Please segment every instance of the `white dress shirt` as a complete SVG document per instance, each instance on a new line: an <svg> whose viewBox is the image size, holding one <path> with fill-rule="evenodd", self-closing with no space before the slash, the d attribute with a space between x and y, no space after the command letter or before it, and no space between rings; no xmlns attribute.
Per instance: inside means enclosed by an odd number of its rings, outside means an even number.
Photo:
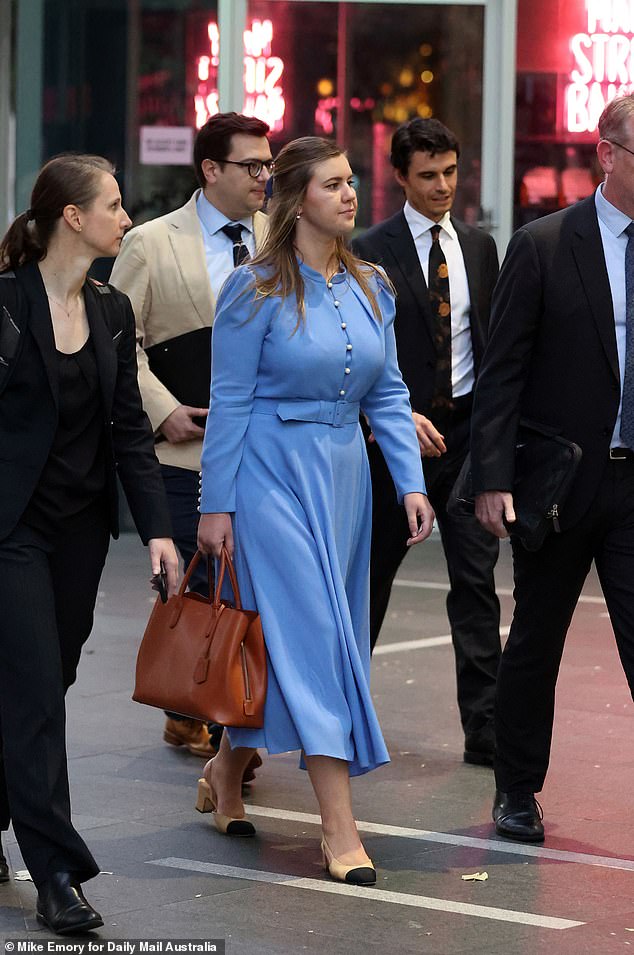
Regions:
<svg viewBox="0 0 634 955"><path fill-rule="evenodd" d="M601 237L611 293L614 317L621 387L621 397L618 414L611 442L611 447L619 447L625 444L620 437L621 411L625 364L626 342L626 303L625 254L628 238L624 231L632 220L604 198L602 184L596 189L595 200Z"/></svg>
<svg viewBox="0 0 634 955"><path fill-rule="evenodd" d="M196 202L197 213L200 221L205 251L206 263L214 299L218 297L222 285L234 268L232 240L221 231L226 224L238 224L229 219L207 200L202 190L198 196ZM238 220L243 229L242 239L252 257L255 252L255 244L252 217Z"/></svg>
<svg viewBox="0 0 634 955"><path fill-rule="evenodd" d="M447 263L449 280L451 312L451 361L452 397L456 398L470 393L474 385L474 369L470 322L470 311L471 307L467 276L462 250L455 230L451 222L449 211L437 223L423 215L406 202L403 211L406 220L413 237L425 282L428 286L428 275L429 255L432 245L431 228L436 225L440 226L439 241Z"/></svg>

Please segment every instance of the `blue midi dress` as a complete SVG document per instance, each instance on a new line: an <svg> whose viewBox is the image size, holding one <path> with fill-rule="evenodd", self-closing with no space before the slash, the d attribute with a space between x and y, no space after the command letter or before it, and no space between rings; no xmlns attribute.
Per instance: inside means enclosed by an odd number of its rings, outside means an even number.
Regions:
<svg viewBox="0 0 634 955"><path fill-rule="evenodd" d="M213 329L211 402L202 455L201 513L231 512L236 550L235 562L244 606L260 612L268 658L268 686L263 729L229 729L231 746L265 747L271 754L295 750L347 760L351 776L361 774L389 761L369 690L369 565L371 530L371 488L364 440L359 423L360 408L367 417L390 468L398 494L425 491L421 462L408 396L396 360L393 295L380 277L371 277L384 320L379 324L359 284L344 270L327 283L322 275L303 264L299 265L305 285L305 323L297 329L296 297L255 299L254 277L250 265L237 268L226 282L219 297Z"/></svg>

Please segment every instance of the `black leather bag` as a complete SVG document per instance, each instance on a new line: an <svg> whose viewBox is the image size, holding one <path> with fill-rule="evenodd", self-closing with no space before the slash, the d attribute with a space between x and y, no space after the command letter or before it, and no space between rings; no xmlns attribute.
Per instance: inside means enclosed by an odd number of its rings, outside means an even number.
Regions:
<svg viewBox="0 0 634 955"><path fill-rule="evenodd" d="M559 519L582 455L581 449L576 443L566 440L547 427L521 418L517 433L514 483L512 488L516 521L506 525L510 535L518 538L528 551L538 551L549 532L560 532ZM475 505L472 483L470 454L467 456L448 501L447 509L449 513L455 516L474 513Z"/></svg>
<svg viewBox="0 0 634 955"><path fill-rule="evenodd" d="M208 408L210 398L211 356L211 327L204 327L164 341L145 349L151 371L181 404L197 408ZM193 422L204 428L207 420L203 417L194 417Z"/></svg>

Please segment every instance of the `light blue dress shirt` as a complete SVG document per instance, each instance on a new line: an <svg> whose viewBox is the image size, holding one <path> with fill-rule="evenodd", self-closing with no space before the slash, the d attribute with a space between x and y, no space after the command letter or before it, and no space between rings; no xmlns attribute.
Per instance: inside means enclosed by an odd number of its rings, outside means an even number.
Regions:
<svg viewBox="0 0 634 955"><path fill-rule="evenodd" d="M602 184L596 189L595 200L599 226L610 287L613 307L622 396L624 377L626 342L626 302L625 279L625 254L628 238L624 231L632 220L604 198ZM624 446L620 437L621 415L621 397L618 414L611 442L611 447Z"/></svg>
<svg viewBox="0 0 634 955"><path fill-rule="evenodd" d="M201 189L196 201L197 213L201 224L207 269L214 299L217 299L221 288L225 281L234 269L233 254L233 244L230 238L221 231L225 225L238 223L243 226L243 240L252 258L255 252L255 242L253 232L253 222L251 217L235 221L229 219L214 206L205 196Z"/></svg>

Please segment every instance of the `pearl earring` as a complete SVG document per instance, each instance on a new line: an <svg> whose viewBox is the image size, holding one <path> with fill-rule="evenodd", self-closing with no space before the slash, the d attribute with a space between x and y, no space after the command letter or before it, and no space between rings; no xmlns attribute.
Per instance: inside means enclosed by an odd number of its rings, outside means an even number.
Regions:
<svg viewBox="0 0 634 955"><path fill-rule="evenodd" d="M298 220L301 219L302 212L298 212L296 215L296 219Z"/></svg>

